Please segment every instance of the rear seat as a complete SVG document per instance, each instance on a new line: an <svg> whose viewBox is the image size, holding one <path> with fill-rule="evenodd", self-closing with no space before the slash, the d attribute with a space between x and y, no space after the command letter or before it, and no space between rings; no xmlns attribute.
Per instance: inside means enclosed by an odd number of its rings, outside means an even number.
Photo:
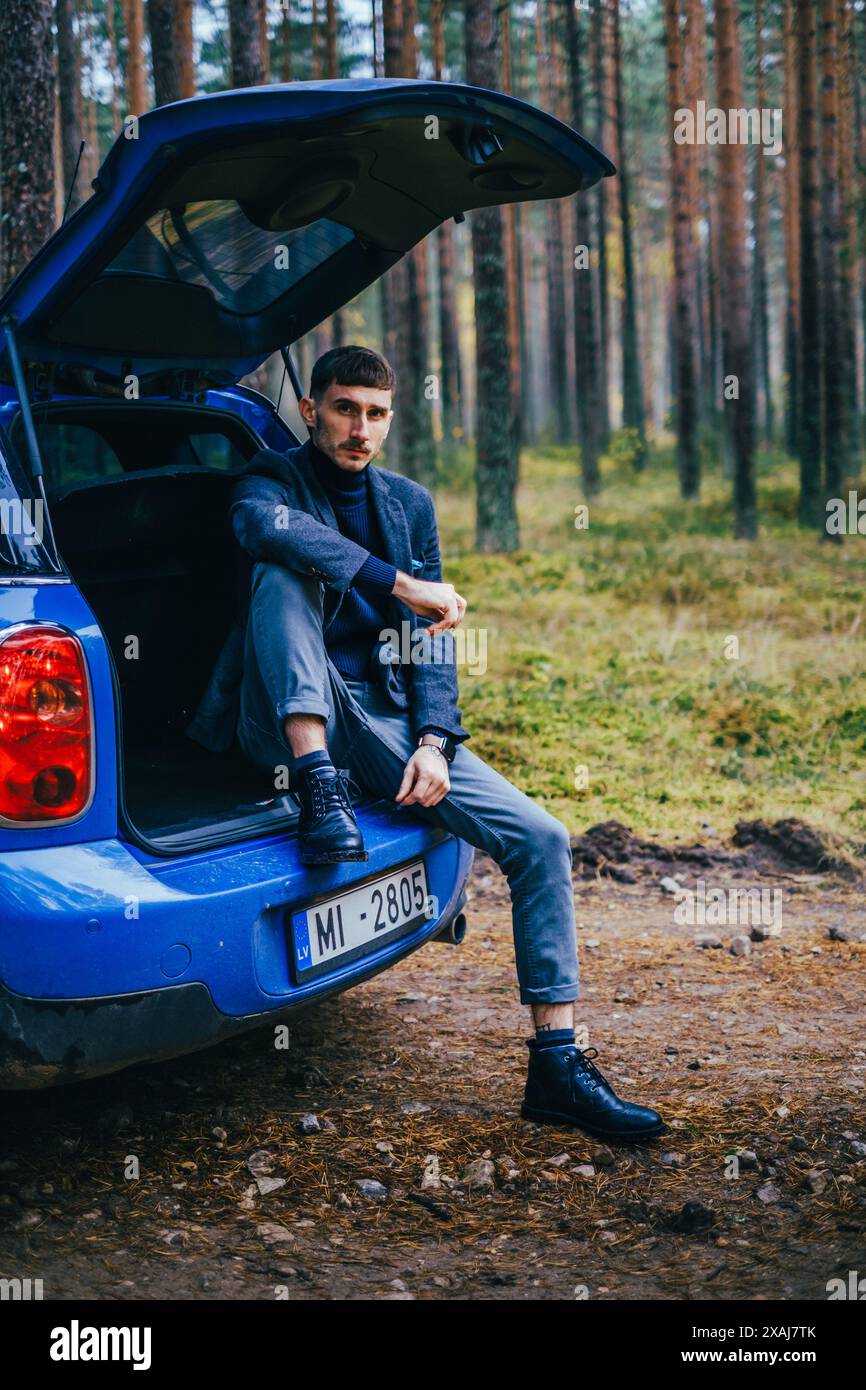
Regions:
<svg viewBox="0 0 866 1390"><path fill-rule="evenodd" d="M236 607L240 552L230 526L227 501L238 472L210 472L194 465L168 469L149 469L67 489L52 500L51 513L60 552L98 618L112 650L121 686L125 741L130 748L149 743L167 731L180 733L192 716L230 626ZM137 658L135 649L129 638L138 638Z"/></svg>

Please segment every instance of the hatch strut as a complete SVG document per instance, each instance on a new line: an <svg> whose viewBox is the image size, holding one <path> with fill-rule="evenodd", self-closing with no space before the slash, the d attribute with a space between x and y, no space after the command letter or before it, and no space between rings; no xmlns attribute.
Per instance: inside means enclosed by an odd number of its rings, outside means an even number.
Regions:
<svg viewBox="0 0 866 1390"><path fill-rule="evenodd" d="M7 352L11 366L13 379L18 395L31 471L42 501L43 511L51 544L48 557L57 573L64 572L56 561L57 549L44 486L43 469L30 403L15 336L16 320L11 316L5 316L2 322Z"/></svg>
<svg viewBox="0 0 866 1390"><path fill-rule="evenodd" d="M288 375L297 400L299 401L304 397L304 392L294 364L291 355L290 346L285 346L279 349Z"/></svg>

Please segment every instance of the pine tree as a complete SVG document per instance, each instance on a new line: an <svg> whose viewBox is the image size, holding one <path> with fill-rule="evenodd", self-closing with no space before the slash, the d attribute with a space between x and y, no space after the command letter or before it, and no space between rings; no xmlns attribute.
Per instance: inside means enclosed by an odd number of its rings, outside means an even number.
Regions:
<svg viewBox="0 0 866 1390"><path fill-rule="evenodd" d="M723 371L726 385L725 411L730 412L734 465L734 525L737 538L755 539L758 530L754 472L754 375L746 243L745 198L746 172L746 145L730 142L718 145L720 286ZM741 54L736 0L715 0L716 105L725 112L744 107Z"/></svg>
<svg viewBox="0 0 866 1390"><path fill-rule="evenodd" d="M0 287L4 287L53 232L55 221L54 139L55 121L54 43L52 30L53 0L28 0L23 5L0 4L0 200L4 212L0 232Z"/></svg>
<svg viewBox="0 0 866 1390"><path fill-rule="evenodd" d="M476 548L480 553L509 552L520 546L516 504L518 457L511 445L514 430L508 416L509 393L503 391L503 365L508 361L507 318L504 247L501 208L495 206L475 209L471 215L476 338L476 448ZM501 61L498 43L493 0L466 0L465 21L466 77L468 84L495 90Z"/></svg>

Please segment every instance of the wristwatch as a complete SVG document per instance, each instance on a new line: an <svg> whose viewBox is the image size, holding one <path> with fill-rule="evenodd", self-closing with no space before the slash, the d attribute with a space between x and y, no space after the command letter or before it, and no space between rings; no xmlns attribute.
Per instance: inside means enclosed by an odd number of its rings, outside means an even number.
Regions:
<svg viewBox="0 0 866 1390"><path fill-rule="evenodd" d="M431 736L424 734L418 738L418 747L424 746L429 747L441 753L449 764L453 761L456 750L456 745L453 739L449 735L435 736ZM425 744L422 740L432 737L432 741Z"/></svg>

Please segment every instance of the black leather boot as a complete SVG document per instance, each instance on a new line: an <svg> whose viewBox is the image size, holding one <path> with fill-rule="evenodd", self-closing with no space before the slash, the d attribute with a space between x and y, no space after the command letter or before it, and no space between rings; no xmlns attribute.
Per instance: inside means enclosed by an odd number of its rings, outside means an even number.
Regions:
<svg viewBox="0 0 866 1390"><path fill-rule="evenodd" d="M360 790L350 777L348 770L319 765L290 774L290 790L300 805L301 813L298 829L299 858L304 865L317 865L348 861L366 861L368 856L348 795L348 783L360 794Z"/></svg>
<svg viewBox="0 0 866 1390"><path fill-rule="evenodd" d="M536 1122L575 1126L595 1137L609 1141L638 1141L669 1132L660 1115L652 1109L622 1101L589 1058L599 1055L594 1047L582 1051L573 1044L559 1046L537 1047L535 1039L528 1039L529 1069L521 1115Z"/></svg>

